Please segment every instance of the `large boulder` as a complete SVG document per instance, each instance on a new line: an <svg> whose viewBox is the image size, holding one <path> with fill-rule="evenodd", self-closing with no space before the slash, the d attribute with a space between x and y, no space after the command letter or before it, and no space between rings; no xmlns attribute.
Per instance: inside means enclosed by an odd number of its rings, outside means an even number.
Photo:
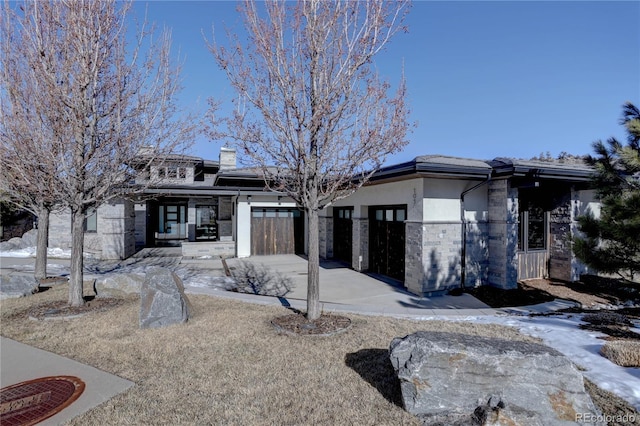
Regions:
<svg viewBox="0 0 640 426"><path fill-rule="evenodd" d="M22 238L22 244L26 247L36 247L37 245L37 229L32 229L23 234L21 238Z"/></svg>
<svg viewBox="0 0 640 426"><path fill-rule="evenodd" d="M9 241L2 242L2 251L6 251L17 250L27 248L27 247L24 243L21 237L14 237L8 240Z"/></svg>
<svg viewBox="0 0 640 426"><path fill-rule="evenodd" d="M157 328L179 323L183 323L187 321L190 314L191 306L184 292L184 287L182 282L176 274L165 268L158 267L150 270L147 274L141 288L141 304L139 324L141 328Z"/></svg>
<svg viewBox="0 0 640 426"><path fill-rule="evenodd" d="M443 332L418 332L402 338L393 339L390 346L390 358L400 380L403 402L406 410L422 419L425 425L558 425L571 425L580 424L578 420L587 416L599 414L590 397L585 391L582 375L569 360L557 351L539 344Z"/></svg>
<svg viewBox="0 0 640 426"><path fill-rule="evenodd" d="M30 295L37 292L39 288L39 282L33 275L17 274L12 274L10 275L2 275L0 278L0 299L22 297Z"/></svg>
<svg viewBox="0 0 640 426"><path fill-rule="evenodd" d="M0 252L8 252L14 250L18 248L18 245L13 241L11 241L15 239L10 239L12 240L4 241L0 242ZM20 240L21 242L21 239L17 239Z"/></svg>
<svg viewBox="0 0 640 426"><path fill-rule="evenodd" d="M133 294L140 294L142 286L145 280L145 275L134 273L112 273L95 280L94 287L94 291L97 298L110 297L121 297Z"/></svg>

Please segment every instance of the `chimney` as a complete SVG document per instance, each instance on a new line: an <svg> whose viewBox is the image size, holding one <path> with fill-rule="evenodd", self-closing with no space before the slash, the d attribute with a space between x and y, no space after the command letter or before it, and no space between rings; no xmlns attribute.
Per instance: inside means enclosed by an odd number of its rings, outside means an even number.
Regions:
<svg viewBox="0 0 640 426"><path fill-rule="evenodd" d="M219 171L233 170L237 169L236 168L236 150L233 148L221 147L220 151L219 160Z"/></svg>

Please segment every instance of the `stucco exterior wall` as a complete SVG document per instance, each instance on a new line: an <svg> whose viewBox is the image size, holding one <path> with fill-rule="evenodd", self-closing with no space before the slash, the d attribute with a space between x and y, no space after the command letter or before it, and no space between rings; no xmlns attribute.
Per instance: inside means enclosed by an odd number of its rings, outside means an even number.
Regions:
<svg viewBox="0 0 640 426"><path fill-rule="evenodd" d="M236 216L237 226L237 239L236 243L237 249L237 257L242 258L251 256L251 207L257 207L288 208L296 208L296 203L289 199L283 199L278 202L272 197L252 195L250 202L247 196L242 195L237 198ZM305 246L306 248L306 239Z"/></svg>
<svg viewBox="0 0 640 426"><path fill-rule="evenodd" d="M572 237L581 235L578 226L578 217L583 215L590 214L599 219L600 215L601 205L597 199L595 190L571 190L571 218L570 227ZM571 271L570 281L579 281L581 274L595 274L597 271L592 270L575 257L572 250L570 263Z"/></svg>

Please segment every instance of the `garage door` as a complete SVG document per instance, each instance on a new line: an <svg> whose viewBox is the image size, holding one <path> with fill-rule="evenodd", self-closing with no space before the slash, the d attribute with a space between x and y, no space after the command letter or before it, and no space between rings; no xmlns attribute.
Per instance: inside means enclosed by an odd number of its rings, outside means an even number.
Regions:
<svg viewBox="0 0 640 426"><path fill-rule="evenodd" d="M351 266L352 260L352 221L353 207L342 207L338 208L334 208L333 237L333 258L346 262Z"/></svg>
<svg viewBox="0 0 640 426"><path fill-rule="evenodd" d="M376 206L370 207L369 212L370 231L369 250L370 271L391 277L404 282L405 262L405 235L406 205L401 206Z"/></svg>
<svg viewBox="0 0 640 426"><path fill-rule="evenodd" d="M303 253L304 249L304 225L302 212L295 208L252 208L251 237L251 251L252 255L295 254Z"/></svg>

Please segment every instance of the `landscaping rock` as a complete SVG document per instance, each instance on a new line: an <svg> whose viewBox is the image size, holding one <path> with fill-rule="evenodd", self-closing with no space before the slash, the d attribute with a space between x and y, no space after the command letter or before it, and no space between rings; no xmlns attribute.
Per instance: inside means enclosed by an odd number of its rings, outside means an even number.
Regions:
<svg viewBox="0 0 640 426"><path fill-rule="evenodd" d="M22 244L26 247L36 247L37 245L37 229L33 229L28 231L22 235Z"/></svg>
<svg viewBox="0 0 640 426"><path fill-rule="evenodd" d="M14 250L18 248L14 242L10 240L6 241L0 242L0 251L2 252L6 252Z"/></svg>
<svg viewBox="0 0 640 426"><path fill-rule="evenodd" d="M5 243L7 248L3 248L3 250L9 251L10 250L23 249L27 247L24 243L21 237L14 237L5 242L3 242L4 245Z"/></svg>
<svg viewBox="0 0 640 426"><path fill-rule="evenodd" d="M141 288L141 301L140 318L139 322L141 328L157 328L179 323L183 323L187 321L190 314L191 306L184 292L184 287L182 282L176 274L165 268L158 267L149 271L146 276Z"/></svg>
<svg viewBox="0 0 640 426"><path fill-rule="evenodd" d="M133 273L113 273L96 279L94 286L94 291L97 297L120 297L132 294L140 294L142 286L145 280L145 275Z"/></svg>
<svg viewBox="0 0 640 426"><path fill-rule="evenodd" d="M33 275L13 274L9 275L4 275L0 277L0 299L22 297L30 295L37 292L39 287L39 283Z"/></svg>
<svg viewBox="0 0 640 426"><path fill-rule="evenodd" d="M592 420L599 413L585 390L582 375L568 359L553 349L539 344L442 332L418 332L402 338L393 339L390 346L390 358L400 380L403 402L406 410L422 419L425 425L496 425L500 424L533 425L569 425L580 424L580 419L593 415Z"/></svg>

